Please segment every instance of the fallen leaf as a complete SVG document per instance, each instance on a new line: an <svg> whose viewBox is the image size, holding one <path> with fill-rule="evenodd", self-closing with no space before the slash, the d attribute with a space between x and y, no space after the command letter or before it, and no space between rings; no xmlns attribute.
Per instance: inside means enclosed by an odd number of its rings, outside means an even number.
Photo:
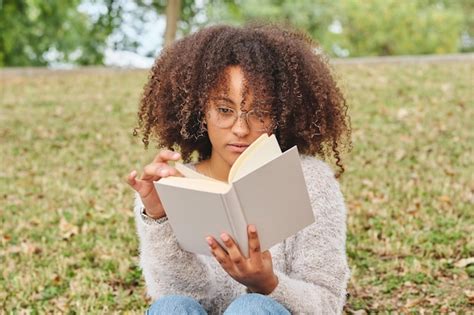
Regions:
<svg viewBox="0 0 474 315"><path fill-rule="evenodd" d="M349 208L354 210L361 209L362 207L362 203L360 201L356 200L353 201L349 202L348 201Z"/></svg>
<svg viewBox="0 0 474 315"><path fill-rule="evenodd" d="M464 293L468 299L470 304L474 304L474 291L472 290L465 290Z"/></svg>
<svg viewBox="0 0 474 315"><path fill-rule="evenodd" d="M446 175L450 176L454 176L456 174L454 170L449 166L445 166L443 169Z"/></svg>
<svg viewBox="0 0 474 315"><path fill-rule="evenodd" d="M419 304L424 301L424 297L420 297L422 298L410 299L408 299L404 307L407 308L411 308Z"/></svg>
<svg viewBox="0 0 474 315"><path fill-rule="evenodd" d="M56 283L57 284L61 282L61 277L57 274L53 274L51 278L52 282Z"/></svg>
<svg viewBox="0 0 474 315"><path fill-rule="evenodd" d="M455 267L460 268L464 268L469 265L474 264L474 257L469 257L471 258L465 258L460 260L454 264Z"/></svg>
<svg viewBox="0 0 474 315"><path fill-rule="evenodd" d="M452 85L448 83L443 84L441 85L441 89L443 92L444 93L450 92L452 89Z"/></svg>
<svg viewBox="0 0 474 315"><path fill-rule="evenodd" d="M414 214L418 212L421 208L421 199L417 198L415 199L414 199L412 203L411 203L407 209L407 212L411 214Z"/></svg>
<svg viewBox="0 0 474 315"><path fill-rule="evenodd" d="M41 253L41 248L31 243L25 242L24 242L21 244L23 252L27 254L37 254Z"/></svg>
<svg viewBox="0 0 474 315"><path fill-rule="evenodd" d="M59 226L61 233L62 238L64 239L68 239L72 237L73 236L78 234L79 230L78 226L76 226L68 222L67 222L65 218L61 218L61 220Z"/></svg>
<svg viewBox="0 0 474 315"><path fill-rule="evenodd" d="M409 113L408 109L404 108L400 108L397 113L397 117L399 120L403 120L405 118L409 115Z"/></svg>
<svg viewBox="0 0 474 315"><path fill-rule="evenodd" d="M410 137L405 135L401 135L400 138L401 141L407 143L411 142L414 139Z"/></svg>
<svg viewBox="0 0 474 315"><path fill-rule="evenodd" d="M362 184L368 187L373 187L373 182L371 180L367 179L362 179Z"/></svg>
<svg viewBox="0 0 474 315"><path fill-rule="evenodd" d="M8 247L7 251L6 249L6 254L15 254L19 253L30 254L40 254L41 252L41 248L33 244L26 242L22 242L21 244Z"/></svg>
<svg viewBox="0 0 474 315"><path fill-rule="evenodd" d="M449 309L446 305L442 305L444 306L441 306L440 311L442 313L447 313Z"/></svg>
<svg viewBox="0 0 474 315"><path fill-rule="evenodd" d="M447 203L450 203L451 201L450 197L446 195L441 195L443 196L439 196L438 199L439 201Z"/></svg>
<svg viewBox="0 0 474 315"><path fill-rule="evenodd" d="M395 161L399 161L403 159L406 155L406 154L405 150L401 149L398 149L395 153Z"/></svg>
<svg viewBox="0 0 474 315"><path fill-rule="evenodd" d="M60 297L53 300L52 299L52 304L54 304L61 312L62 313L66 313L66 312L68 308L68 300L64 297Z"/></svg>

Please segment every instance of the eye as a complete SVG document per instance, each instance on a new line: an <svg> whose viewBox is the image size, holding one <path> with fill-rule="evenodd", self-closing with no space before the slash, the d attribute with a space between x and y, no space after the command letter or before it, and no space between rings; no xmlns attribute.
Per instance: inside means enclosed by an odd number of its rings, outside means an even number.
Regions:
<svg viewBox="0 0 474 315"><path fill-rule="evenodd" d="M265 120L270 118L270 113L268 111L258 110L253 110L248 114L260 120Z"/></svg>
<svg viewBox="0 0 474 315"><path fill-rule="evenodd" d="M235 112L230 108L222 106L218 106L217 108L217 112L220 114L224 114L227 115L232 114Z"/></svg>

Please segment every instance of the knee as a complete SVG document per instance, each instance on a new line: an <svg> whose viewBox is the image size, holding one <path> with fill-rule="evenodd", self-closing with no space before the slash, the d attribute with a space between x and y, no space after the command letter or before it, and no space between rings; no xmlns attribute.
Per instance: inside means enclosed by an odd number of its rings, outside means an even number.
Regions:
<svg viewBox="0 0 474 315"><path fill-rule="evenodd" d="M236 299L230 304L225 313L226 315L239 314L291 314L283 306L271 298L267 296L254 293L243 295Z"/></svg>
<svg viewBox="0 0 474 315"><path fill-rule="evenodd" d="M195 300L189 297L176 295L169 295L161 298L154 302L148 310L146 314L152 315L157 314L175 314L198 315L207 314L201 305Z"/></svg>

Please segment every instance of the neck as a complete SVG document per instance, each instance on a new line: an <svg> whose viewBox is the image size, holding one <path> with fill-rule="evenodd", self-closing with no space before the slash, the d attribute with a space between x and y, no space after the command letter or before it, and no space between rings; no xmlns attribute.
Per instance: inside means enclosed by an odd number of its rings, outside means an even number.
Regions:
<svg viewBox="0 0 474 315"><path fill-rule="evenodd" d="M230 165L220 157L213 153L211 155L210 159L206 161L206 164L207 170L210 174L209 175L215 179L222 181L227 182L229 173L230 171L231 165Z"/></svg>

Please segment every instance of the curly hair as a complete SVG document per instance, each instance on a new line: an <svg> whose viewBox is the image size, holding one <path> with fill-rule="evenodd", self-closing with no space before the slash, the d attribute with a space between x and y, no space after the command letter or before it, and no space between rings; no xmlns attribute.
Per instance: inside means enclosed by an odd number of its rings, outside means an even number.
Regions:
<svg viewBox="0 0 474 315"><path fill-rule="evenodd" d="M207 104L217 88L226 87L226 78L223 74L227 66L240 66L256 101L253 106L262 106L270 104L270 111L275 123L274 131L283 152L297 144L300 154L318 155L324 158L335 158L335 164L341 169L337 176L344 172L344 167L341 161L340 150L351 146L350 135L351 131L345 98L335 82L326 57L317 51L318 46L305 34L299 31L273 24L254 24L241 27L219 25L208 27L177 41L163 50L154 63L144 90L138 112L138 125L133 132L136 136L139 130L143 135L142 141L147 149L151 137L155 139L160 147L179 150L185 162L191 161L193 153L197 152L199 160L210 158L212 147L206 132L202 125Z"/></svg>

